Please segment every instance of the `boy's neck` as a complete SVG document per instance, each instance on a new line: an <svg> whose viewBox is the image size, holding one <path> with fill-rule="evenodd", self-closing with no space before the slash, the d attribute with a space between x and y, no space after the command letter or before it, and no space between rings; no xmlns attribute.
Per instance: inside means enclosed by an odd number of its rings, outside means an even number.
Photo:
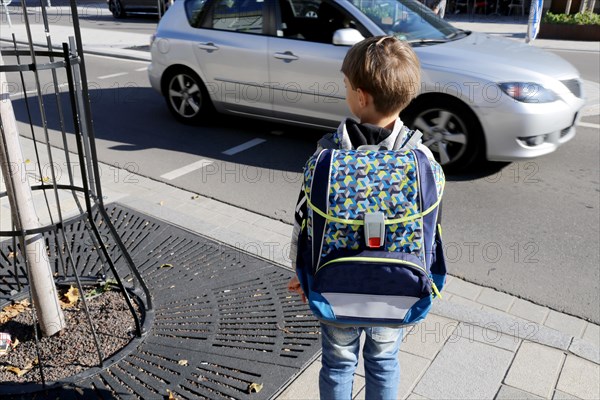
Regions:
<svg viewBox="0 0 600 400"><path fill-rule="evenodd" d="M394 125L398 117L397 115L384 116L382 115L372 115L367 117L363 116L360 120L360 124L369 124L385 128L391 130L393 130Z"/></svg>

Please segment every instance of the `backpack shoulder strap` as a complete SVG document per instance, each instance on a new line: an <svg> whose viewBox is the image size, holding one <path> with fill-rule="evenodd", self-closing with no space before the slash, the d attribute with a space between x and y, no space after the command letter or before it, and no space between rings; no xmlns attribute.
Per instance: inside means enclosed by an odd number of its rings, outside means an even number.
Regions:
<svg viewBox="0 0 600 400"><path fill-rule="evenodd" d="M406 149L412 149L417 147L420 142L423 135L419 130L411 130L404 125L401 130L398 134L398 136L393 146L393 150Z"/></svg>
<svg viewBox="0 0 600 400"><path fill-rule="evenodd" d="M334 139L334 132L325 135L320 139L319 140L317 144L322 149L333 149L338 147L335 142Z"/></svg>

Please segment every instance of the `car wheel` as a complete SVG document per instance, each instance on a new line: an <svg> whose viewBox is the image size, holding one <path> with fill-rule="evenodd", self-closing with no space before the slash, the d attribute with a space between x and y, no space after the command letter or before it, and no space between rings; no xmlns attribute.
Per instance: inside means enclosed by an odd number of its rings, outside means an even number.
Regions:
<svg viewBox="0 0 600 400"><path fill-rule="evenodd" d="M125 17L126 15L124 9L120 0L111 0L110 5L110 11L111 11L114 18L120 19Z"/></svg>
<svg viewBox="0 0 600 400"><path fill-rule="evenodd" d="M483 146L483 135L481 126L475 114L464 104L452 98L443 97L438 99L425 99L420 102L418 98L411 104L405 119L406 124L412 129L419 129L423 134L423 142L432 152L444 169L458 171L467 167L479 157Z"/></svg>
<svg viewBox="0 0 600 400"><path fill-rule="evenodd" d="M177 120L185 123L194 124L206 119L213 110L211 102L206 89L200 78L192 71L187 69L179 69L170 73L166 78L163 91L169 109L173 114Z"/></svg>

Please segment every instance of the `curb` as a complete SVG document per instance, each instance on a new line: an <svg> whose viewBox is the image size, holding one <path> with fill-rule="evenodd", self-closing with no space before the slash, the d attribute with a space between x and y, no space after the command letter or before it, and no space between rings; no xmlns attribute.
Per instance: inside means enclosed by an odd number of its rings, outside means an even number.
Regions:
<svg viewBox="0 0 600 400"><path fill-rule="evenodd" d="M102 56L140 61L149 62L151 61L151 56L149 51L132 50L124 48L111 48L110 51L94 48L86 48L84 45L83 51L85 54L89 54ZM32 46L47 49L47 43L34 43ZM12 39L0 38L0 42L4 42L12 44L14 43ZM28 42L17 40L16 42L18 45L29 46ZM57 51L62 51L62 46L53 45L52 48Z"/></svg>

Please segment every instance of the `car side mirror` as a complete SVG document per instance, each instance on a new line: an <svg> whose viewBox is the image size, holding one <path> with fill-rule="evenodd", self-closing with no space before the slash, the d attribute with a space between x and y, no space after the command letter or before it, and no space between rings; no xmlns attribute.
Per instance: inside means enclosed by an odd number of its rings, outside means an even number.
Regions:
<svg viewBox="0 0 600 400"><path fill-rule="evenodd" d="M352 28L344 28L335 31L333 37L333 45L351 46L363 40L364 38L361 33L357 30Z"/></svg>

